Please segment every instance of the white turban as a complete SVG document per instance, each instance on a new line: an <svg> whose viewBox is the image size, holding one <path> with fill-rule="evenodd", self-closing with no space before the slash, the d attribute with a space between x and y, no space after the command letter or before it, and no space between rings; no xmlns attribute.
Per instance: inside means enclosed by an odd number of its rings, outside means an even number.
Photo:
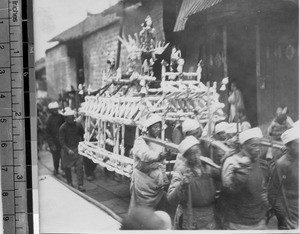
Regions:
<svg viewBox="0 0 300 234"><path fill-rule="evenodd" d="M59 104L56 102L51 102L50 104L49 102L48 108L51 109L58 109L59 108Z"/></svg>
<svg viewBox="0 0 300 234"><path fill-rule="evenodd" d="M294 140L299 139L299 128L295 127L292 128L287 130L281 135L281 138L284 144L286 144Z"/></svg>
<svg viewBox="0 0 300 234"><path fill-rule="evenodd" d="M252 128L244 131L240 133L239 138L239 142L242 144L246 142L248 140L254 138L261 138L263 137L261 129L258 127L254 127L256 128Z"/></svg>
<svg viewBox="0 0 300 234"><path fill-rule="evenodd" d="M193 146L197 144L199 144L199 140L197 139L193 136L189 136L187 137L179 144L178 149L179 151L182 155L189 149Z"/></svg>
<svg viewBox="0 0 300 234"><path fill-rule="evenodd" d="M73 114L73 116L77 113L69 107L66 107L64 112L63 113L64 116L72 116Z"/></svg>
<svg viewBox="0 0 300 234"><path fill-rule="evenodd" d="M162 117L157 114L153 114L147 119L146 119L143 125L144 130L145 130L152 125L158 122L162 122Z"/></svg>
<svg viewBox="0 0 300 234"><path fill-rule="evenodd" d="M225 132L228 134L236 134L237 132L237 123L229 123L227 127ZM240 132L241 128L241 126L242 125L238 124L238 129Z"/></svg>
<svg viewBox="0 0 300 234"><path fill-rule="evenodd" d="M192 119L188 118L184 120L182 124L182 128L183 134L186 134L186 132L193 131L199 128L203 129L202 128L202 127L200 123L195 119Z"/></svg>
<svg viewBox="0 0 300 234"><path fill-rule="evenodd" d="M225 133L228 127L228 122L221 122L219 123L215 126L215 132L216 134L224 131Z"/></svg>

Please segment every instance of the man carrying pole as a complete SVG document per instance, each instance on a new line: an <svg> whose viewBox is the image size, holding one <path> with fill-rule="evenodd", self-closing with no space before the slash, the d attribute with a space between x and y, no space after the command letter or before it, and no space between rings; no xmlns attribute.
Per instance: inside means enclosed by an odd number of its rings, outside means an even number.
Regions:
<svg viewBox="0 0 300 234"><path fill-rule="evenodd" d="M241 145L241 151L225 159L222 168L222 199L224 202L224 206L225 228L231 230L259 230L266 229L266 222L265 218L269 204L268 205L267 195L265 187L265 172L263 169L263 162L258 158L260 153L260 140L262 137L262 131L258 128L252 128L239 134L239 141Z"/></svg>
<svg viewBox="0 0 300 234"><path fill-rule="evenodd" d="M187 161L181 161L181 163L175 170L172 178L167 197L170 204L177 205L174 223L175 229L192 230L212 230L216 228L214 208L215 196L216 191L213 178L215 174L210 166L202 163L200 159L201 153L199 142L200 141L193 136L188 136L183 140L179 146L179 152Z"/></svg>
<svg viewBox="0 0 300 234"><path fill-rule="evenodd" d="M275 211L278 221L278 229L298 229L299 223L298 224L299 218L299 131L299 127L294 127L282 133L281 138L287 149L286 153L277 161L273 170L273 174L270 185L269 192L269 199L272 206Z"/></svg>
<svg viewBox="0 0 300 234"><path fill-rule="evenodd" d="M165 202L166 201L164 187L167 182L164 160L167 155L163 147L154 143L145 141L142 137L138 137L135 141L132 151L134 159L133 171L130 188L131 198L129 209L129 213L138 206L143 206L155 209L164 208ZM143 123L144 131L147 131L147 137L155 139L160 136L162 128L162 119L158 114L153 114Z"/></svg>

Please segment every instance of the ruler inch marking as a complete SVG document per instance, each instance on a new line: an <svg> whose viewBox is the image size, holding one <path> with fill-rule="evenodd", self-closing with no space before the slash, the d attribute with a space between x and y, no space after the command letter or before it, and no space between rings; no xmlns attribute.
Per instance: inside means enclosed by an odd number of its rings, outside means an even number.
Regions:
<svg viewBox="0 0 300 234"><path fill-rule="evenodd" d="M32 6L32 1L28 0L5 0L9 7L2 10L7 10L6 17L0 18L8 24L8 30L4 43L0 42L6 47L6 52L9 57L7 63L0 69L6 69L5 73L10 75L9 79L7 84L3 84L4 87L8 86L1 94L10 98L10 112L0 117L9 126L8 130L12 139L8 145L12 151L12 160L8 161L8 165L1 165L3 170L8 172L11 176L1 182L7 189L2 191L10 191L11 196L14 198L11 202L12 209L5 214L13 217L4 221L4 233L23 233L25 230L32 234L34 229L33 223L32 186L32 171L31 160L31 147L28 149L28 143L32 143L29 129L31 129L25 116L30 120L30 111L25 104L31 100L28 80L30 78L25 76L25 72L29 73L29 69L34 68L33 59L33 50L32 17L28 20L28 14L32 15L32 10L26 8Z"/></svg>

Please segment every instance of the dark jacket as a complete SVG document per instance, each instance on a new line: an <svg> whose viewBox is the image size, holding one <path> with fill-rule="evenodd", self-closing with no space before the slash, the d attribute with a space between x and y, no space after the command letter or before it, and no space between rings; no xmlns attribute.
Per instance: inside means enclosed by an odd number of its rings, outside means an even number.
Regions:
<svg viewBox="0 0 300 234"><path fill-rule="evenodd" d="M275 165L272 171L272 176L269 189L269 199L271 204L275 210L280 226L284 226L290 229L294 229L298 228L299 210L299 157L294 158L287 154L286 154L280 158Z"/></svg>
<svg viewBox="0 0 300 234"><path fill-rule="evenodd" d="M245 225L253 225L261 221L265 217L268 206L266 186L266 168L262 160L258 160L253 162L242 152L225 159L222 169L222 183L223 187L222 196L223 196L222 200L225 201L225 209L224 209L226 221L228 222Z"/></svg>
<svg viewBox="0 0 300 234"><path fill-rule="evenodd" d="M54 145L57 146L59 146L60 145L59 140L59 130L60 126L64 123L64 119L62 115L58 114L51 114L48 118L46 122L46 135L48 144L50 147Z"/></svg>

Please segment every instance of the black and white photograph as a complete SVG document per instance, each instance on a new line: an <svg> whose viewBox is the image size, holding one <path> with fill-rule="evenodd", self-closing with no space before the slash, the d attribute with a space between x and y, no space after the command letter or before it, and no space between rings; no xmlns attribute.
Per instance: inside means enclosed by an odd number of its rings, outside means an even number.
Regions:
<svg viewBox="0 0 300 234"><path fill-rule="evenodd" d="M37 150L39 233L97 233L122 230L203 230L202 232L227 230L259 232L266 229L269 233L288 230L292 233L299 233L299 1L297 0L78 0L33 0L34 63L36 108L37 138Z"/></svg>

